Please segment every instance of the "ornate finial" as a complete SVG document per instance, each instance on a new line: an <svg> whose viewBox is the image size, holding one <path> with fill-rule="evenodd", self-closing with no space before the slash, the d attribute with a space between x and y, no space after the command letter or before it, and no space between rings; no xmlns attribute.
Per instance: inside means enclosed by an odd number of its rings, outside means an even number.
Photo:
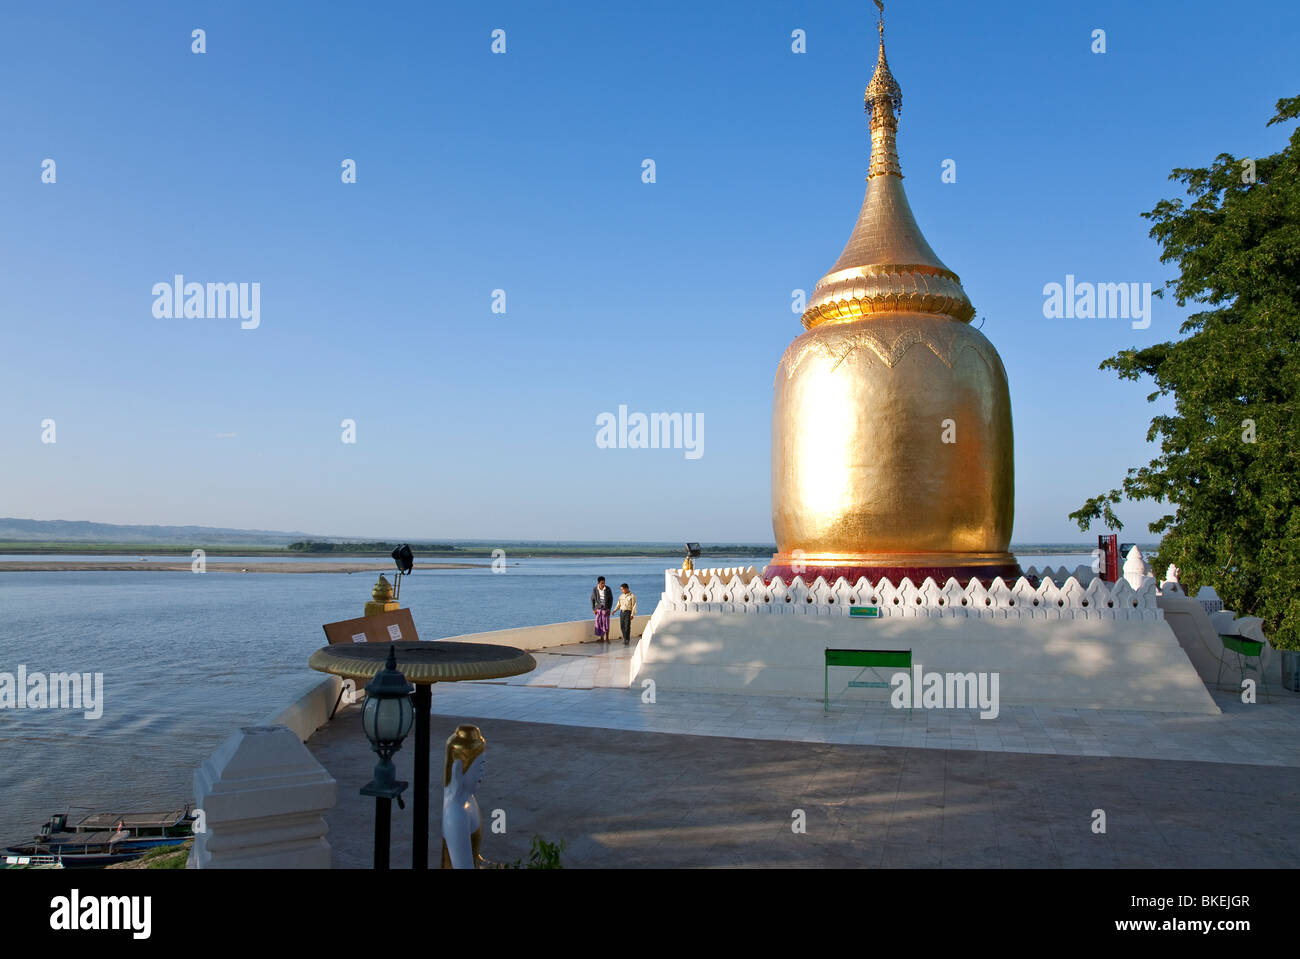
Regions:
<svg viewBox="0 0 1300 959"><path fill-rule="evenodd" d="M864 97L870 130L870 158L866 193L857 223L840 257L815 288L801 321L807 330L826 322L852 322L858 319L899 312L929 313L968 323L976 313L960 284L959 277L946 267L930 247L916 223L902 188L902 174L896 146L898 119L901 112L901 89L889 69L884 46L884 0L874 0L878 11L879 50L877 63Z"/></svg>
<svg viewBox="0 0 1300 959"><path fill-rule="evenodd" d="M882 173L902 173L898 166L898 158L894 157L892 169L876 169L876 141L879 134L887 134L891 143L897 130L898 114L902 113L902 89L889 71L889 62L885 56L885 0L875 0L876 8L880 10L880 17L876 27L880 32L880 52L876 59L876 70L871 75L871 82L867 84L866 104L867 112L871 114L871 175Z"/></svg>
<svg viewBox="0 0 1300 959"><path fill-rule="evenodd" d="M886 57L883 36L883 0L875 0L879 13L878 27L880 38L877 64L865 92L864 102L866 111L870 117L871 143L871 155L868 178L888 174L902 176L895 143L898 117L901 113L901 89L890 71Z"/></svg>
<svg viewBox="0 0 1300 959"><path fill-rule="evenodd" d="M369 616L387 612L391 612L400 608L400 604L394 599L392 586L382 573L372 589L372 600L364 604L364 615Z"/></svg>

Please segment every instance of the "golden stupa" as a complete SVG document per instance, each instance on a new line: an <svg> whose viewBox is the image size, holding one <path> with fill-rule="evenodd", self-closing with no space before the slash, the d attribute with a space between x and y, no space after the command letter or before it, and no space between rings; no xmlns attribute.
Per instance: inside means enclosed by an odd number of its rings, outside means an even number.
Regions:
<svg viewBox="0 0 1300 959"><path fill-rule="evenodd" d="M957 277L936 255L918 228L904 192L895 140L902 95L886 61L882 4L878 61L864 97L872 139L866 193L858 218L840 258L816 285L801 320L806 330L785 350L775 378L772 443L772 507L777 550L765 576L846 578L936 580L1019 576L1019 567L1009 550L1014 504L1012 419L1006 372L991 342L968 324L976 313Z"/></svg>

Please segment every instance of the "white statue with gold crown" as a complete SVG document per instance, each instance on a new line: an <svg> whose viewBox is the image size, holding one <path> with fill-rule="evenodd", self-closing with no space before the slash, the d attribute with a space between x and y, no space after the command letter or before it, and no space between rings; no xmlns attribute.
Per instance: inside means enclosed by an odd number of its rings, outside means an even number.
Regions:
<svg viewBox="0 0 1300 959"><path fill-rule="evenodd" d="M477 726L461 725L447 741L442 822L443 844L442 867L460 869L480 868L483 861L479 851L481 839L481 817L476 795L485 773L485 740Z"/></svg>

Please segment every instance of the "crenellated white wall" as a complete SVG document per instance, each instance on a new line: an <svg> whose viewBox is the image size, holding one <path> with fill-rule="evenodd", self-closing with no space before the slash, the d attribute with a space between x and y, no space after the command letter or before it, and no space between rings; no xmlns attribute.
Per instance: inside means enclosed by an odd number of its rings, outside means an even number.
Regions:
<svg viewBox="0 0 1300 959"><path fill-rule="evenodd" d="M895 586L887 577L874 584L862 577L852 585L843 576L830 583L818 576L811 584L796 576L788 585L779 576L767 583L753 566L744 568L700 569L689 572L678 569L666 570L661 605L666 611L785 615L848 616L852 606L878 606L882 618L1096 619L1151 621L1162 619L1155 578L1147 576L1137 590L1124 579L1110 585L1084 565L1069 573L1064 567L1039 571L1033 567L1011 585L996 577L986 585L974 578L963 588L953 577L941 586L929 577L918 585L905 578ZM1040 578L1038 587L1031 586L1028 576Z"/></svg>

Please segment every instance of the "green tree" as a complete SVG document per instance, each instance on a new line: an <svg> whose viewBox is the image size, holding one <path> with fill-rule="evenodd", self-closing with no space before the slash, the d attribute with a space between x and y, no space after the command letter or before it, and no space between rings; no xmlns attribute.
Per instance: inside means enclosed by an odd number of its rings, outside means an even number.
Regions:
<svg viewBox="0 0 1300 959"><path fill-rule="evenodd" d="M1127 380L1150 376L1156 388L1147 401L1173 395L1174 413L1152 418L1146 439L1160 444L1160 455L1143 467L1130 469L1119 488L1092 498L1070 515L1084 531L1097 519L1117 530L1123 527L1112 508L1122 500L1168 502L1174 510L1148 526L1152 533L1165 534L1155 562L1177 564L1187 585L1213 584L1229 608L1265 619L1265 632L1278 648L1300 649L1300 437L1296 419L1300 372L1300 131L1297 127L1282 151L1252 161L1221 153L1210 168L1174 170L1169 179L1184 182L1190 201L1163 200L1143 216L1154 223L1150 233L1162 246L1161 261L1178 263L1180 276L1166 284L1181 307L1190 301L1207 308L1191 315L1181 327L1182 339L1118 353L1101 364ZM1279 99L1270 126L1300 117L1300 97Z"/></svg>

